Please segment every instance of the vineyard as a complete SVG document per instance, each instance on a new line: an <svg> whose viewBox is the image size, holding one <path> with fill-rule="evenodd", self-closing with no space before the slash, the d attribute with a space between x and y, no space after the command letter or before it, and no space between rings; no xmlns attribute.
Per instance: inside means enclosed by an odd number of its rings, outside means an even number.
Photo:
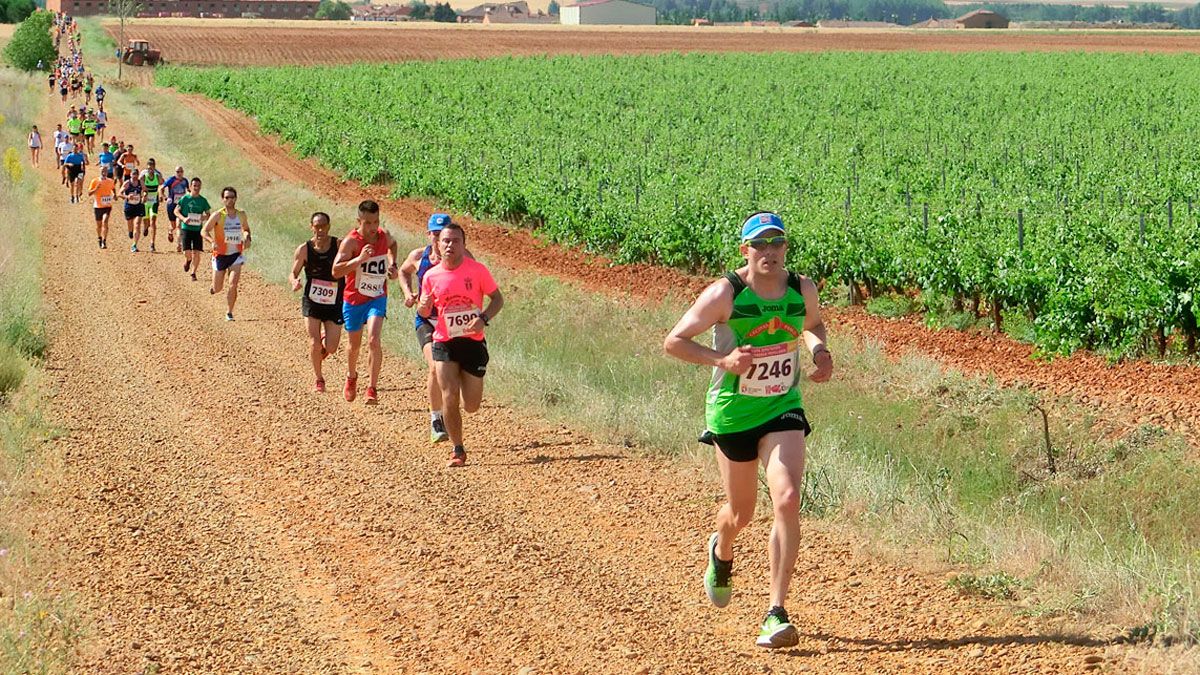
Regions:
<svg viewBox="0 0 1200 675"><path fill-rule="evenodd" d="M1091 348L1123 355L1165 350L1173 340L1195 354L1200 283L1200 160L1194 152L1194 121L1200 114L1200 58L1185 55L836 53L518 58L322 68L161 69L158 83L208 95L256 117L262 127L355 180L392 183L397 195L428 196L473 213L525 222L552 239L629 261L644 260L712 272L736 260L736 227L752 209L776 209L789 225L791 265L809 274L849 285L855 299L890 292L917 293L994 317L1020 312L1031 319L1037 343L1049 353Z"/></svg>

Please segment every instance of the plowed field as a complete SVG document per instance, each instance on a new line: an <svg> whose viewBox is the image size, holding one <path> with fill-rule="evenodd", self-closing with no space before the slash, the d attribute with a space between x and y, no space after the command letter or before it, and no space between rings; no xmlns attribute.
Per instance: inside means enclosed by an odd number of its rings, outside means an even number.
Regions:
<svg viewBox="0 0 1200 675"><path fill-rule="evenodd" d="M747 52L853 50L884 51L1071 51L1200 52L1200 33L1150 32L1071 33L1004 31L871 31L799 29L654 27L610 29L547 26L529 27L454 26L434 27L320 25L313 23L228 23L212 20L183 23L139 21L135 30L137 37L149 39L171 63L206 65L297 65L557 54L650 54L668 52Z"/></svg>

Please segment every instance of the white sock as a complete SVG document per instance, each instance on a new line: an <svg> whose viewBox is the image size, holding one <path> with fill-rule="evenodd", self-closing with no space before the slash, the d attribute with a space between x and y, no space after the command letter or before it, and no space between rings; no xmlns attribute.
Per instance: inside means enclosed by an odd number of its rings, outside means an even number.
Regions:
<svg viewBox="0 0 1200 675"><path fill-rule="evenodd" d="M435 411L431 411L431 421L441 420L442 416L442 411L439 410Z"/></svg>

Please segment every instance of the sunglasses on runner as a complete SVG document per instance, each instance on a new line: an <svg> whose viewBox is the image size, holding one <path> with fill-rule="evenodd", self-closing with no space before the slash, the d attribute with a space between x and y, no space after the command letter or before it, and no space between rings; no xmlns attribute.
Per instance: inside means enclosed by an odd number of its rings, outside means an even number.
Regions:
<svg viewBox="0 0 1200 675"><path fill-rule="evenodd" d="M745 243L757 250L759 250L770 247L786 245L787 241L786 236L774 236L776 237L764 238L759 238L747 240Z"/></svg>

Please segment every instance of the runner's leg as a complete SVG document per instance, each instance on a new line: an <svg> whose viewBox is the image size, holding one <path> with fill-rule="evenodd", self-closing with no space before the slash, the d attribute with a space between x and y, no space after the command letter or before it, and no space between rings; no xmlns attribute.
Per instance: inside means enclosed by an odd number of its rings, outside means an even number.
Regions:
<svg viewBox="0 0 1200 675"><path fill-rule="evenodd" d="M347 331L349 345L347 357L348 375L349 378L357 378L358 374L357 365L362 342L363 330L362 329L355 331Z"/></svg>
<svg viewBox="0 0 1200 675"><path fill-rule="evenodd" d="M769 539L769 551L771 576L770 591L770 606L784 607L795 567L801 535L799 515L799 507L805 463L806 445L803 431L794 430L771 433L759 441L760 458L766 470L766 476L774 511L774 520Z"/></svg>
<svg viewBox="0 0 1200 675"><path fill-rule="evenodd" d="M443 421L452 443L455 447L463 445L462 421L460 408L461 370L458 363L447 361L435 361L436 376L441 389L443 405Z"/></svg>
<svg viewBox="0 0 1200 675"><path fill-rule="evenodd" d="M733 543L738 533L751 522L755 509L758 491L758 463L753 461L735 462L727 458L724 453L717 449L716 457L727 502L719 509L716 519L718 539L716 550L717 557L722 560L729 561L734 557Z"/></svg>
<svg viewBox="0 0 1200 675"><path fill-rule="evenodd" d="M327 321L323 323L324 329L324 347L327 355L335 354L339 346L342 330L342 326L335 322L331 321Z"/></svg>
<svg viewBox="0 0 1200 675"><path fill-rule="evenodd" d="M233 314L238 295L238 288L242 271L243 264L235 264L229 269L230 277L230 281L228 290L226 295L227 303L227 310L229 314Z"/></svg>
<svg viewBox="0 0 1200 675"><path fill-rule="evenodd" d="M477 412L481 404L484 390L484 382L483 378L477 377L464 372L461 373L460 388L462 400L462 408L465 412L472 413Z"/></svg>
<svg viewBox="0 0 1200 675"><path fill-rule="evenodd" d="M385 316L369 316L366 325L366 330L368 339L369 359L369 387L376 388L382 363L382 350L381 337Z"/></svg>
<svg viewBox="0 0 1200 675"><path fill-rule="evenodd" d="M323 379L322 366L323 359L322 348L322 340L321 331L322 323L319 319L312 317L306 317L307 331L310 343L310 360L316 379Z"/></svg>
<svg viewBox="0 0 1200 675"><path fill-rule="evenodd" d="M219 270L221 271L214 270L212 285L210 288L210 293L215 294L221 292L224 286L224 281L226 270Z"/></svg>
<svg viewBox="0 0 1200 675"><path fill-rule="evenodd" d="M436 374L436 368L432 356L432 342L425 344L422 350L428 369L427 382L428 396L431 412L439 412L443 410L443 403L441 390Z"/></svg>

